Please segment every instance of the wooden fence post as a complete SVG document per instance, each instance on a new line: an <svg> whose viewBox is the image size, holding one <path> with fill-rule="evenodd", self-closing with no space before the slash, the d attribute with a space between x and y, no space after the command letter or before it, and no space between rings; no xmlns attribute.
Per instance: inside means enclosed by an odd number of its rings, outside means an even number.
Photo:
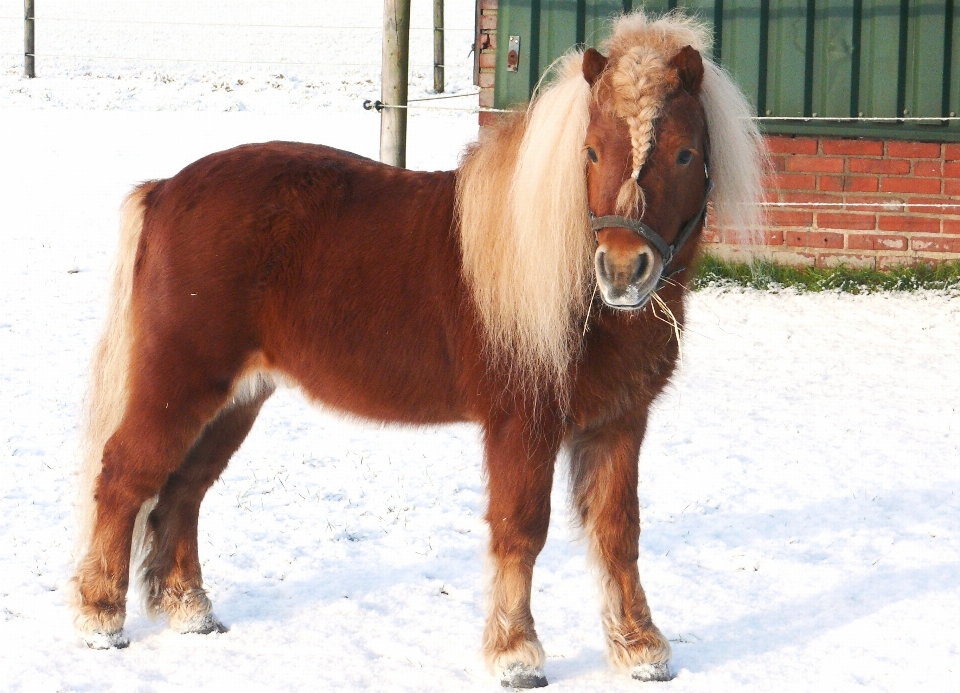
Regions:
<svg viewBox="0 0 960 693"><path fill-rule="evenodd" d="M410 0L384 0L381 101L386 105L381 112L380 153L380 162L399 167L405 167L408 83L410 8Z"/></svg>
<svg viewBox="0 0 960 693"><path fill-rule="evenodd" d="M434 0L434 92L441 93L445 91L444 56L444 0Z"/></svg>
<svg viewBox="0 0 960 693"><path fill-rule="evenodd" d="M24 0L24 72L26 77L31 78L35 77L34 7L35 3L34 0Z"/></svg>

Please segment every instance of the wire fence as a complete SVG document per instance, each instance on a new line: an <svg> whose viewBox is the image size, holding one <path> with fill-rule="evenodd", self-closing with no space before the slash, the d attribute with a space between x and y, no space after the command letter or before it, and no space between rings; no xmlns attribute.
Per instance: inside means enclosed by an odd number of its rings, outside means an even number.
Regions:
<svg viewBox="0 0 960 693"><path fill-rule="evenodd" d="M151 29L182 28L199 32L240 32L298 32L301 36L309 32L319 32L323 37L319 43L337 47L334 60L236 58L219 55L204 57L161 55L127 55L96 51L86 52L35 50L34 57L42 59L103 62L199 65L236 65L281 67L338 68L380 69L381 61L344 59L343 42L337 42L337 32L364 33L367 47L375 47L378 59L382 26L361 23L339 24L326 23L244 22L215 22L188 20L119 19L75 16L39 16L34 19L36 24L53 23L66 27L103 26L119 29L126 27L147 27ZM770 201L759 203L764 208L900 212L960 214L960 202L933 202L915 203L887 198L871 202L823 201ZM480 107L476 105L459 105L456 100L477 98L480 92L473 89L458 93L409 99L407 104L390 104L370 99L362 100L363 109L380 112L386 109L401 109L456 113L509 113L511 109ZM942 124L960 121L960 117L928 117L906 116L896 117L756 116L750 119L761 122L832 123L893 123ZM442 27L445 33L457 35L459 43L472 46L474 29L465 27ZM410 61L411 69L428 69L436 67L436 63ZM412 26L411 32L435 32L436 26ZM25 17L0 15L0 21L24 22ZM0 58L24 58L23 53L1 52ZM315 53L317 46L313 44L306 53ZM457 68L473 68L464 62ZM226 45L222 40L218 45L222 49ZM289 42L289 33L283 38Z"/></svg>
<svg viewBox="0 0 960 693"><path fill-rule="evenodd" d="M0 22L32 22L38 35L42 35L40 28L49 23L57 26L57 36L51 40L48 34L29 55L38 60L78 60L128 64L139 62L157 64L282 66L321 67L331 71L339 67L379 69L381 65L378 49L375 60L350 59L349 52L357 52L356 39L346 42L339 40L338 33L364 34L364 53L369 54L380 44L382 25L360 23L342 24L332 23L262 22L215 22L186 19L161 20L72 16L24 16L0 15ZM161 53L138 55L139 51L70 50L71 46L82 45L87 48L98 41L66 39L64 33L98 26L117 30L140 27L151 30L186 29L197 33L190 42L174 33L159 37L155 34L143 37L143 43L157 45ZM461 26L411 26L411 34L431 34L430 41L411 42L412 46L422 49L412 51L409 67L414 70L449 68L472 69L472 64L446 65L424 60L432 49L432 34L438 30L443 32L445 41L457 49L466 46L469 50L455 50L454 55L465 58L472 49L474 28ZM245 49L260 52L271 48L282 49L285 53L324 54L316 59L302 57L298 59L257 57L237 57L229 55L172 55L166 52L184 48L183 44L193 48L195 53L219 49L236 49L236 42L252 39L248 32L261 32L266 30L275 35L252 44L247 42ZM27 54L2 51L0 58L25 58ZM274 33L278 32L295 32L295 36L285 35L280 42ZM225 31L233 31L232 41L221 36ZM215 34L217 40L214 46L207 45ZM101 48L108 48L109 41L100 41ZM310 32L319 33L320 37L309 37ZM4 42L13 39L12 33Z"/></svg>
<svg viewBox="0 0 960 693"><path fill-rule="evenodd" d="M156 64L282 66L336 69L340 67L378 69L382 66L380 61L350 60L327 60L234 58L218 56L206 57L176 57L168 55L120 55L103 52L65 52L34 50L35 58L61 60L77 60L134 64L140 62ZM185 27L208 30L260 30L265 29L328 32L367 32L372 35L379 35L383 26L368 24L303 23L271 22L210 22L191 20L150 20L126 18L116 19L98 17L42 15L34 18L35 23L51 22L72 25L138 26L151 27ZM891 123L943 124L960 121L960 117L882 117L763 116L753 118L759 122L832 123ZM412 99L406 104L387 104L380 101L366 100L363 105L366 110L402 109L467 113L506 113L509 109L473 106L435 105L428 102L436 99ZM454 32L472 41L474 28L462 27L440 27L445 33ZM410 69L429 69L448 66L431 63L411 61ZM434 32L438 27L430 26L412 26L410 32ZM24 16L0 15L0 21L24 22ZM7 58L23 57L24 54L3 52L0 56ZM475 96L479 91L450 95L455 98Z"/></svg>

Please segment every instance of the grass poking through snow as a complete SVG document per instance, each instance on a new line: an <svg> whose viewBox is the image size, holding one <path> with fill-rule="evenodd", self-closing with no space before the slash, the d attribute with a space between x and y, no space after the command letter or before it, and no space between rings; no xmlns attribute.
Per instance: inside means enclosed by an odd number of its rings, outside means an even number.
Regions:
<svg viewBox="0 0 960 693"><path fill-rule="evenodd" d="M792 288L798 291L838 291L857 294L884 291L913 291L922 289L935 290L960 291L960 262L946 262L933 267L923 264L900 266L886 270L860 269L842 265L830 268L786 266L763 260L746 263L725 261L710 255L704 255L699 262L691 287L695 290L712 286L737 286L768 290Z"/></svg>

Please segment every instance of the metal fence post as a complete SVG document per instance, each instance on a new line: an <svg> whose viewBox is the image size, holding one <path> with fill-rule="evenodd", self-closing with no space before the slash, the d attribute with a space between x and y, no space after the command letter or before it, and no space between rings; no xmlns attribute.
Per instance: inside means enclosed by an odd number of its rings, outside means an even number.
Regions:
<svg viewBox="0 0 960 693"><path fill-rule="evenodd" d="M445 79L444 70L445 66L444 49L444 0L434 0L434 92L439 93L444 92L445 86Z"/></svg>
<svg viewBox="0 0 960 693"><path fill-rule="evenodd" d="M34 6L34 0L24 0L24 72L26 77L31 78L35 77Z"/></svg>
<svg viewBox="0 0 960 693"><path fill-rule="evenodd" d="M380 160L384 163L400 167L405 167L408 83L410 9L410 0L384 0L381 101L387 106L381 111Z"/></svg>

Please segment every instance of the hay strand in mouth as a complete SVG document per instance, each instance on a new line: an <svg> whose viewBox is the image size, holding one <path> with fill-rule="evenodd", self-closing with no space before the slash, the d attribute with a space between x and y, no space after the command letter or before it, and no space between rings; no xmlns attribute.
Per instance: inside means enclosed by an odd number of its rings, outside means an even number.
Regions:
<svg viewBox="0 0 960 693"><path fill-rule="evenodd" d="M663 300L656 291L651 295L654 301L651 305L651 311L656 318L672 326L674 334L678 344L678 359L682 370L683 364L683 357L681 335L682 329L673 312ZM659 306L669 320L657 315L655 306Z"/></svg>
<svg viewBox="0 0 960 693"><path fill-rule="evenodd" d="M589 320L592 306L595 300L597 291L597 284L598 283L594 282L593 292L589 301L587 304L587 309L582 332L581 339L585 338L588 328Z"/></svg>

